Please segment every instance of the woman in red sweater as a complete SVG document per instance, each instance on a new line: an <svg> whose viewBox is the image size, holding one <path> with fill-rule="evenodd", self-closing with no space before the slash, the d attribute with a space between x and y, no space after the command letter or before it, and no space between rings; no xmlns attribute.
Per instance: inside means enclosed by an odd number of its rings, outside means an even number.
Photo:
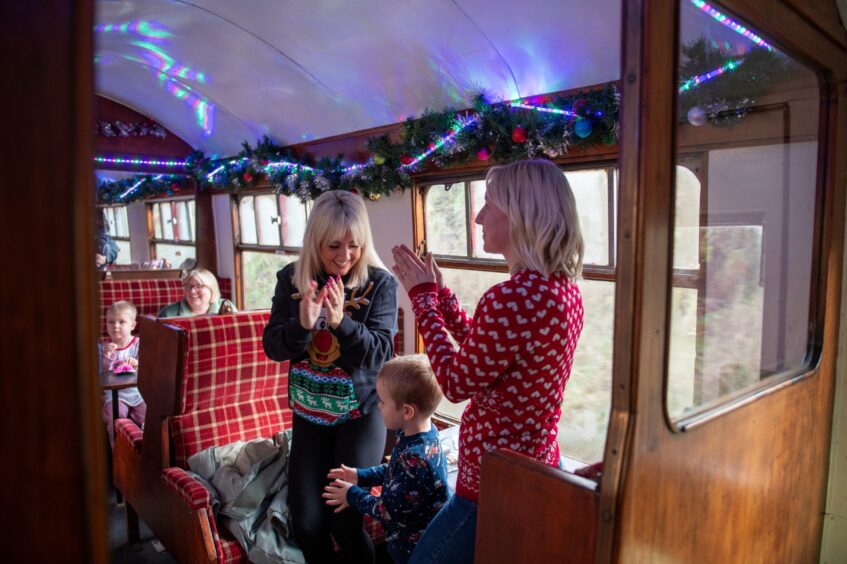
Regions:
<svg viewBox="0 0 847 564"><path fill-rule="evenodd" d="M572 367L574 351L583 325L583 305L575 280L581 275L584 246L573 193L562 171L550 161L528 160L490 169L486 177L485 205L474 220L482 226L485 252L503 254L512 277L488 290L482 297L471 320L461 308L454 293L444 286L441 274L430 253L422 261L406 246L393 247L394 271L409 295L426 351L445 397L454 402L469 400L461 419L456 493L433 520L412 555L410 562L473 562L481 455L496 449L508 449L556 467L560 461L557 434L564 389ZM449 332L460 346L457 350L447 337Z"/></svg>

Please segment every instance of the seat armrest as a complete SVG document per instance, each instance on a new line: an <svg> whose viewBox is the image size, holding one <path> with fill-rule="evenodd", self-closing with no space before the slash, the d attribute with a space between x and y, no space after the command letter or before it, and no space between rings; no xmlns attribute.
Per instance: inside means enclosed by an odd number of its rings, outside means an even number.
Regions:
<svg viewBox="0 0 847 564"><path fill-rule="evenodd" d="M123 441L132 446L132 450L140 456L143 439L143 431L139 428L135 422L127 418L122 418L115 421L116 442Z"/></svg>
<svg viewBox="0 0 847 564"><path fill-rule="evenodd" d="M191 510L207 509L209 515L212 515L211 504L211 494L204 486L190 475L184 469L177 467L171 467L163 470L161 476L163 483L170 489L177 493Z"/></svg>

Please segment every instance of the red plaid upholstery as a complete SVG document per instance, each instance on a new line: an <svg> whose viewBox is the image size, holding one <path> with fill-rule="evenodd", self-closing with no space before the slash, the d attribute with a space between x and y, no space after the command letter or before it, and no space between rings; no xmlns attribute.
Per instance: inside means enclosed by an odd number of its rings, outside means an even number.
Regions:
<svg viewBox="0 0 847 564"><path fill-rule="evenodd" d="M121 280L113 280L109 279L100 281L101 325L102 335L106 336L106 314L109 307L114 303L121 300L128 300L136 306L138 315L149 315L156 316L162 308L172 303L182 300L184 296L181 280L177 279ZM231 299L232 281L226 277L218 280L223 297Z"/></svg>
<svg viewBox="0 0 847 564"><path fill-rule="evenodd" d="M208 447L222 445L238 440L248 441L259 437L270 437L290 426L292 414L288 406L288 391L287 364L273 361L267 358L262 347L262 334L269 317L269 310L241 312L230 316L213 316L168 319L167 323L175 325L185 330L187 339L180 392L181 414L170 418L171 435L174 445L177 465L185 467L190 456Z"/></svg>
<svg viewBox="0 0 847 564"><path fill-rule="evenodd" d="M191 510L205 510L209 523L219 563L239 563L247 561L246 554L236 540L226 530L222 531L223 537L219 534L215 520L212 518L211 497L207 489L182 469L177 467L171 467L162 471L161 478L166 487L178 494L186 503Z"/></svg>
<svg viewBox="0 0 847 564"><path fill-rule="evenodd" d="M218 549L218 562L222 564L239 563L244 563L248 562L247 556L238 542L234 538L230 536L228 531L224 530L221 537L215 541Z"/></svg>
<svg viewBox="0 0 847 564"><path fill-rule="evenodd" d="M237 440L247 441L261 437L270 437L291 425L292 413L288 406L288 392L287 363L278 363L267 358L262 347L262 334L269 318L269 310L240 312L232 315L166 319L161 322L179 327L185 331L185 353L179 391L179 415L169 417L169 428L176 464L185 468L189 457L205 448L227 444ZM211 517L207 491L180 468L167 468L162 475L163 482L174 491L194 510L206 510ZM219 562L246 562L246 554L226 530L218 530L214 519L210 520ZM384 542L384 532L379 524L366 517L364 527L376 543Z"/></svg>
<svg viewBox="0 0 847 564"><path fill-rule="evenodd" d="M223 298L228 299L234 302L233 298L232 287L232 283L231 279L227 278L218 278L219 287L220 291Z"/></svg>
<svg viewBox="0 0 847 564"><path fill-rule="evenodd" d="M116 441L121 439L132 445L132 449L138 454L140 455L143 436L143 431L131 419L124 418L115 420Z"/></svg>
<svg viewBox="0 0 847 564"><path fill-rule="evenodd" d="M163 482L168 487L180 495L192 510L208 508L211 515L211 508L210 504L211 500L209 491L201 484L181 468L175 467L163 469L161 476Z"/></svg>

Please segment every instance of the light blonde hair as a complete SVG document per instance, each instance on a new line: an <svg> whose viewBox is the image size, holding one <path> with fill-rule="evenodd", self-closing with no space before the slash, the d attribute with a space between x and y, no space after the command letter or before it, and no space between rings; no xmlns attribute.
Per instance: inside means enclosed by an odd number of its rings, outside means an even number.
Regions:
<svg viewBox="0 0 847 564"><path fill-rule="evenodd" d="M132 302L122 300L114 303L107 309L107 317L122 314L126 314L130 317L132 321L135 321L137 316L137 309Z"/></svg>
<svg viewBox="0 0 847 564"><path fill-rule="evenodd" d="M355 242L361 249L361 257L351 268L346 287L362 287L368 279L368 268L373 267L387 270L375 251L366 208L361 198L353 193L339 190L333 190L323 194L315 200L306 227L303 242L303 248L295 267L293 282L303 295L308 291L310 282L323 270L320 255L321 246L342 239L349 232Z"/></svg>
<svg viewBox="0 0 847 564"><path fill-rule="evenodd" d="M516 262L512 269L527 268L540 272L546 277L554 272L563 271L571 280L581 276L584 251L584 244L574 195L563 172L553 162L542 160L523 160L501 166L491 167L486 176L486 197L505 213L509 221L509 236Z"/></svg>
<svg viewBox="0 0 847 564"><path fill-rule="evenodd" d="M184 275L181 280L184 288L186 284L188 284L191 278L195 278L201 282L205 286L209 288L211 292L211 303L213 303L221 298L221 294L218 282L214 274L208 270L200 268L191 270Z"/></svg>
<svg viewBox="0 0 847 564"><path fill-rule="evenodd" d="M419 413L427 417L432 415L443 397L435 375L426 356L421 354L399 356L385 363L377 378L381 381L393 401L399 406L410 404L416 407Z"/></svg>

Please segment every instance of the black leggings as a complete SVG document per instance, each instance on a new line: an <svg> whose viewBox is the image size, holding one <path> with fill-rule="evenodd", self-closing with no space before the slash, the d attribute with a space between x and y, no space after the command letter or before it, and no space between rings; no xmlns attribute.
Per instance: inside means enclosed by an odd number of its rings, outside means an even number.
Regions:
<svg viewBox="0 0 847 564"><path fill-rule="evenodd" d="M316 425L296 415L293 418L292 448L289 465L289 501L297 543L302 549L308 564L336 563L330 532L339 545L345 562L366 564L375 561L373 544L363 528L363 516L353 508L348 508L339 513L334 513L334 507L326 505L321 495L329 482L327 475L330 469L339 467L341 463L351 467L370 467L381 463L386 441L386 430L379 410L375 409L369 414L338 426Z"/></svg>

